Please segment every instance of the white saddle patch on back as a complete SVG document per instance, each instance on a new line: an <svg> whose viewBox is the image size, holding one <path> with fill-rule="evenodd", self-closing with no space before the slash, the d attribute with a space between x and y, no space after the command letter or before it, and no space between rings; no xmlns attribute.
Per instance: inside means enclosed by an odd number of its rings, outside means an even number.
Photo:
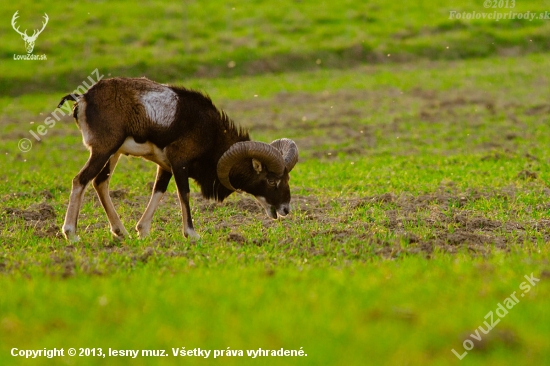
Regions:
<svg viewBox="0 0 550 366"><path fill-rule="evenodd" d="M141 95L140 99L146 111L148 118L153 122L166 127L170 126L174 120L176 115L178 99L176 93L167 87L161 90L149 91Z"/></svg>
<svg viewBox="0 0 550 366"><path fill-rule="evenodd" d="M136 142L133 137L127 137L122 146L119 148L118 153L135 156L142 157L147 160L152 161L156 163L166 170L171 172L171 165L166 156L163 150L154 144L150 142L140 143L142 144Z"/></svg>

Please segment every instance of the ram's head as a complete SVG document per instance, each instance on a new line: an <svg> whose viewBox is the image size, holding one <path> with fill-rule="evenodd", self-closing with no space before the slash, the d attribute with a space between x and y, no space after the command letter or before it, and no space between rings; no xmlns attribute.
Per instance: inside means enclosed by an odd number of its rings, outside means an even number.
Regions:
<svg viewBox="0 0 550 366"><path fill-rule="evenodd" d="M270 218L275 219L281 216L286 216L290 211L290 199L289 174L298 160L298 149L293 140L282 138L269 144L253 141L238 142L225 152L218 162L217 174L220 181L225 187L231 190L242 190L255 196ZM239 168L232 172L232 168L236 167L238 164ZM235 188L230 180L234 181Z"/></svg>

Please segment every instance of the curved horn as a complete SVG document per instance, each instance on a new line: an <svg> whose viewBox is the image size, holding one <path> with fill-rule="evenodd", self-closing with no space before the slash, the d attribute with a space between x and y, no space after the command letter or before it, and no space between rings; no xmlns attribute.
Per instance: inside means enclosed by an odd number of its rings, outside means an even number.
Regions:
<svg viewBox="0 0 550 366"><path fill-rule="evenodd" d="M275 147L282 153L286 168L290 172L298 161L298 150L297 146L294 141L286 138L275 140L270 145Z"/></svg>
<svg viewBox="0 0 550 366"><path fill-rule="evenodd" d="M226 188L234 191L236 190L231 184L229 178L229 174L233 166L241 160L254 158L259 160L266 165L268 170L278 175L282 175L285 167L285 163L278 149L268 144L254 141L244 141L233 144L222 156L218 161L217 170L217 174L220 181Z"/></svg>

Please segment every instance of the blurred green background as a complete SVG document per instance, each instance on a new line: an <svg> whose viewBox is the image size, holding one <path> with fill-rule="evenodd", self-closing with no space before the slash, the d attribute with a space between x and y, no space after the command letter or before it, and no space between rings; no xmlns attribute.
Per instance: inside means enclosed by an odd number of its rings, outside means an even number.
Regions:
<svg viewBox="0 0 550 366"><path fill-rule="evenodd" d="M549 261L550 221L550 117L550 20L550 1L438 1L400 2L347 0L338 2L285 0L276 2L166 1L23 1L5 2L0 8L0 312L0 365L206 364L411 365L550 365ZM233 195L222 206L203 200L193 185L192 212L201 241L190 243L181 234L181 216L173 182L154 219L152 237L115 242L109 237L107 220L90 187L78 223L82 242L69 246L60 234L72 179L88 158L78 129L67 115L36 142L29 130L36 132L63 96L78 87L96 68L103 77L141 77L203 90L239 124L250 129L252 138L266 142L283 136L295 139L300 149L300 162L292 173L293 215L277 223L266 219L250 198ZM156 167L142 160L122 158L112 181L115 205L129 232L145 207ZM28 360L9 355L14 347L21 349L66 348L165 349L171 356L160 358L70 357ZM532 272L540 281L461 362L450 350L464 352L463 343L486 319ZM243 356L209 359L173 357L172 348L228 349L305 349L308 357L251 359ZM20 29L39 29L45 12L50 21L37 39L33 54L47 56L47 61L14 61L14 55L26 54L24 43L9 23L17 10ZM493 14L537 14L534 20L449 19L451 11ZM19 151L17 142L26 137L34 144L29 152Z"/></svg>
<svg viewBox="0 0 550 366"><path fill-rule="evenodd" d="M484 8L483 1L421 1L417 3L376 1L350 1L341 2L281 1L276 4L261 1L228 2L206 1L189 1L169 3L162 1L147 1L136 4L131 1L96 1L57 3L44 1L6 2L1 10L2 55L0 89L3 95L15 96L32 92L70 89L92 70L98 67L111 75L138 76L145 75L160 82L184 81L194 77L233 77L324 68L343 68L366 63L408 62L422 60L449 60L494 56L510 56L549 51L549 21L542 19L527 21L518 19L505 21L449 19L451 11L463 12L542 13L548 10L548 1L516 1L514 9ZM24 65L10 60L13 54L25 53L21 40L11 28L9 20L17 9L21 18L17 20L22 29L40 28L43 12L49 14L50 22L38 38L35 54L48 54L48 61Z"/></svg>

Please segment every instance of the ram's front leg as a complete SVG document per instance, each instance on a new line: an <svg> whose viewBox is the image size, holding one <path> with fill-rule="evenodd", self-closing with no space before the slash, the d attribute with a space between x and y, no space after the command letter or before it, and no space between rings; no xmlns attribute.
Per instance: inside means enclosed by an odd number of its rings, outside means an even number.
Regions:
<svg viewBox="0 0 550 366"><path fill-rule="evenodd" d="M140 238L144 238L149 234L154 213L167 189L170 180L172 176L171 171L166 170L159 166L158 165L157 171L157 175L152 194L146 209L144 213L139 221L136 226Z"/></svg>
<svg viewBox="0 0 550 366"><path fill-rule="evenodd" d="M178 194L182 212L183 230L184 236L193 239L198 239L201 237L194 231L189 202L190 195L188 167L184 162L176 165L172 164L172 172L176 182Z"/></svg>

